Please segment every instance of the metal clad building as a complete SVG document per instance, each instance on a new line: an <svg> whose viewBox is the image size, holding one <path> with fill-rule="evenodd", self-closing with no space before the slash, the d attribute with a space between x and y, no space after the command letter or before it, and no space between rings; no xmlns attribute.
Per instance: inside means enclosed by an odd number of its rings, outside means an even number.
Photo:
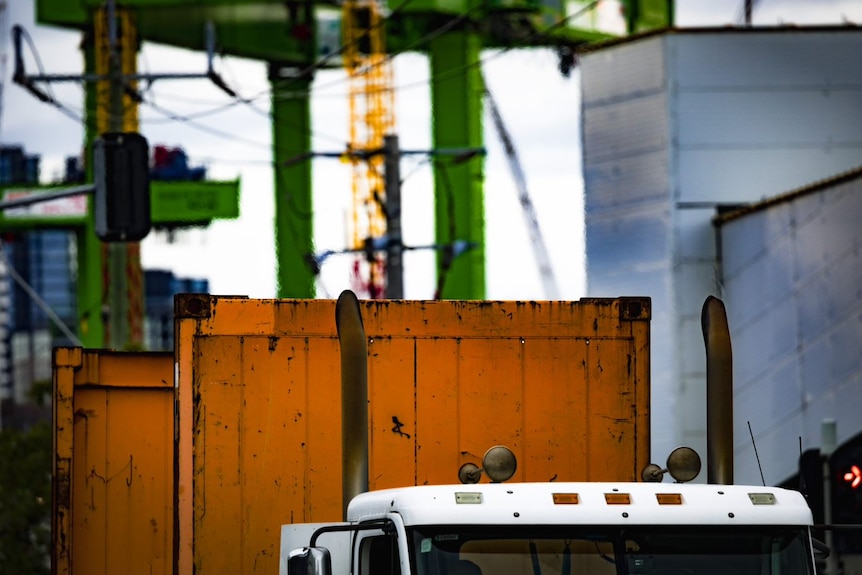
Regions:
<svg viewBox="0 0 862 575"><path fill-rule="evenodd" d="M862 158L862 70L857 61L862 49L862 33L858 27L823 28L697 29L642 35L591 49L581 55L583 160L585 182L587 287L589 296L647 295L653 298L652 342L653 424L653 459L661 462L674 447L686 443L705 455L705 363L700 322L701 305L708 294L721 295L717 267L715 231L711 223L717 209L754 203L856 167ZM747 353L757 356L757 350L741 350L737 344L734 357L740 362ZM748 296L756 299L763 296L758 290ZM797 439L788 438L789 449Z"/></svg>
<svg viewBox="0 0 862 575"><path fill-rule="evenodd" d="M862 240L862 168L718 219L724 290L736 350L758 349L758 354L735 353L735 398L736 476L745 482L759 479L755 454L748 435L747 420L757 432L757 449L767 480L775 483L797 472L796 459L786 457L788 446L802 436L804 449L820 446L821 422L828 418L836 419L839 445L860 430L859 411L862 401Z"/></svg>

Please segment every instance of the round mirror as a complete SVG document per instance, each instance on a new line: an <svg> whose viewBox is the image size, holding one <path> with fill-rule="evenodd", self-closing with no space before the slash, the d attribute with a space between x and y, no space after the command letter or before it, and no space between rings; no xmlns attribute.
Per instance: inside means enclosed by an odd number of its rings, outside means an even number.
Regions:
<svg viewBox="0 0 862 575"><path fill-rule="evenodd" d="M478 483L481 477L481 469L476 465L472 463L465 463L460 468L458 472L459 481L463 484L473 484Z"/></svg>
<svg viewBox="0 0 862 575"><path fill-rule="evenodd" d="M504 446L494 446L487 451L483 457L483 464L484 470L492 482L503 482L511 478L515 473L517 466L515 455L510 449Z"/></svg>
<svg viewBox="0 0 862 575"><path fill-rule="evenodd" d="M697 453L692 449L688 447L679 447L669 454L667 462L667 467L670 474L677 482L684 483L692 480L697 477L701 469L701 460Z"/></svg>
<svg viewBox="0 0 862 575"><path fill-rule="evenodd" d="M664 471L658 465L651 463L644 467L642 471L641 476L643 482L662 482L663 478Z"/></svg>

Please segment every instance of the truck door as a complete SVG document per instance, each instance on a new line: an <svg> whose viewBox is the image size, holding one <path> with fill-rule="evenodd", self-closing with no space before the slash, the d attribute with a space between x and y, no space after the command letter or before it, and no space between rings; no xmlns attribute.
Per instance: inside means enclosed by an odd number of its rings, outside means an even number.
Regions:
<svg viewBox="0 0 862 575"><path fill-rule="evenodd" d="M400 563L397 545L397 539L395 534L379 533L368 535L360 539L358 549L359 567L359 575L401 575Z"/></svg>

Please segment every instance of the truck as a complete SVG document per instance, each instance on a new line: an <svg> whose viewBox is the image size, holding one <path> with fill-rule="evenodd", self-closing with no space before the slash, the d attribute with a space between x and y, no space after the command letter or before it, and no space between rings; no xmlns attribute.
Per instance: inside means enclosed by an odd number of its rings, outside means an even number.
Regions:
<svg viewBox="0 0 862 575"><path fill-rule="evenodd" d="M721 487L722 495L693 495L700 486L650 483L669 474L683 481L697 476L697 458L685 449L675 451L664 466L650 465L649 298L592 298L575 301L361 301L347 291L337 300L258 300L237 296L181 293L174 301L174 350L165 354L60 348L54 351L55 466L53 476L53 569L57 575L274 573L288 571L344 573L348 569L368 570L352 550L367 538L372 551L395 554L401 575L418 574L423 548L460 540L484 526L500 534L522 532L533 535L538 568L549 562L538 555L545 547L535 530L539 516L551 540L555 522L571 534L563 540L563 556L601 548L600 566L614 558L596 538L630 524L637 528L651 525L640 510L653 497L652 519L664 518L676 525L707 501L719 501L731 529L785 526L807 534L808 512L795 494L761 487L733 495L730 486ZM442 529L416 548L418 528L436 526ZM708 467L726 471L726 458L709 453ZM775 515L798 507L799 520ZM571 510L586 511L591 521L575 520ZM546 514L542 490L555 502ZM815 544L803 536L803 548L808 554ZM737 510L737 495L751 503ZM474 563L489 570L492 565L476 557ZM601 524L601 509L612 512Z"/></svg>
<svg viewBox="0 0 862 575"><path fill-rule="evenodd" d="M258 299L239 296L187 293L174 297L173 347L167 353L58 348L54 351L54 400L55 422L53 562L57 575L277 574L282 523L336 522L343 518L342 415L356 412L342 407L343 350L336 328L337 299ZM488 446L507 445L519 458L513 482L634 480L649 461L650 385L650 300L640 296L557 301L365 300L359 302L366 340L368 400L367 436L368 440L367 489L458 483L458 470L467 463L479 469Z"/></svg>
<svg viewBox="0 0 862 575"><path fill-rule="evenodd" d="M459 471L460 484L415 486L367 491L365 415L365 341L357 301L345 292L336 310L342 350L342 380L345 405L344 429L344 522L282 525L280 575L574 575L705 575L733 573L748 575L809 575L815 573L815 551L825 547L812 538L812 514L801 492L767 486L732 485L732 420L731 345L723 303L712 296L705 301L702 318L707 357L709 484L688 484L700 471L700 456L685 447L672 451L665 468L653 464L645 465L640 482L508 482L518 466L513 453L502 445L489 448L480 466L464 464ZM666 473L675 479L674 483L661 482Z"/></svg>

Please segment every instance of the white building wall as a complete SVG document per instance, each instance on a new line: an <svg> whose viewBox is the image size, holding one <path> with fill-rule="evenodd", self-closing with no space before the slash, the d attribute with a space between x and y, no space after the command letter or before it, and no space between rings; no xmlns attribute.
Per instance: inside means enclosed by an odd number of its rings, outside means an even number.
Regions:
<svg viewBox="0 0 862 575"><path fill-rule="evenodd" d="M587 291L590 296L647 295L653 297L652 344L652 459L661 463L675 446L685 444L706 455L704 350L700 322L701 305L709 294L721 296L713 219L719 206L753 203L862 164L862 68L857 64L862 48L862 32L843 28L809 30L795 29L723 29L674 32L634 39L586 53L581 57L583 93L582 109L586 220ZM759 361L758 350L735 350L736 361ZM795 462L797 453L785 453Z"/></svg>
<svg viewBox="0 0 862 575"><path fill-rule="evenodd" d="M669 125L667 121L667 96L663 71L663 45L657 42L638 42L599 52L582 60L582 107L583 167L587 193L585 197L588 295L599 297L634 295L652 297L653 314L651 322L652 444L665 446L672 444L675 428L655 423L671 421L675 408L674 378L669 369L671 345L657 345L671 338L669 317L665 312L670 304L670 251L671 245Z"/></svg>
<svg viewBox="0 0 862 575"><path fill-rule="evenodd" d="M760 476L747 425L752 425L766 482L778 483L797 472L796 459L801 437L803 450L820 447L820 425L824 419L836 419L839 444L862 430L859 412L862 402L862 248L862 171L858 171L853 179L794 196L722 222L720 228L726 304L738 360L735 364L735 475L739 482L759 480ZM758 350L758 355L743 352L750 349Z"/></svg>

